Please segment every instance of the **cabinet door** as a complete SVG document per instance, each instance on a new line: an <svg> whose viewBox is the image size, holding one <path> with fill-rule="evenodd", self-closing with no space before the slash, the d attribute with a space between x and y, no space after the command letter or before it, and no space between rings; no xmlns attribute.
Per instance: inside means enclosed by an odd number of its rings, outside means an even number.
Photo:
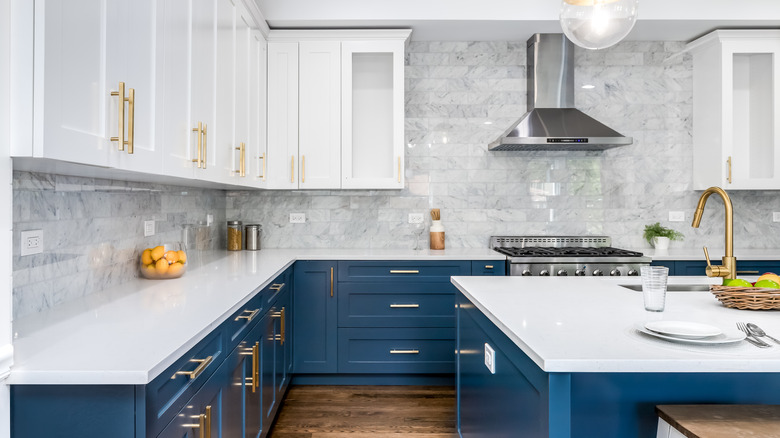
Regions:
<svg viewBox="0 0 780 438"><path fill-rule="evenodd" d="M341 116L340 43L331 41L323 42L304 41L299 43L299 129L299 189L337 189L341 187L341 127L340 120Z"/></svg>
<svg viewBox="0 0 780 438"><path fill-rule="evenodd" d="M106 6L102 0L75 0L70 2L46 1L35 2L34 127L32 156L49 158L100 166L109 166L109 150L117 145L108 141L110 127L114 136L118 128L116 119L109 120L109 108L117 109L118 99L109 95L119 87L108 70L106 54L119 49L119 37L114 31L115 17L120 14L118 2L109 2Z"/></svg>
<svg viewBox="0 0 780 438"><path fill-rule="evenodd" d="M298 43L268 42L268 118L267 168L268 173L267 182L269 189L297 189L298 130Z"/></svg>
<svg viewBox="0 0 780 438"><path fill-rule="evenodd" d="M250 332L242 343L245 347L244 354L248 352L251 354L244 369L244 384L243 388L245 400L244 419L245 428L244 437L253 438L259 437L264 425L264 418L262 406L263 387L261 376L262 345L266 320L262 319Z"/></svg>
<svg viewBox="0 0 780 438"><path fill-rule="evenodd" d="M236 5L230 0L217 0L216 71L216 122L214 127L210 128L209 139L214 139L209 145L206 155L207 167L213 169L216 173L210 172L207 178L213 181L229 183L235 183L233 177L236 153L236 143L234 135L235 123L236 70L236 30L238 19Z"/></svg>
<svg viewBox="0 0 780 438"><path fill-rule="evenodd" d="M261 357L260 370L261 402L261 412L262 430L267 431L270 427L276 405L275 380L276 350L276 336L273 309L258 323L263 327L260 353Z"/></svg>
<svg viewBox="0 0 780 438"><path fill-rule="evenodd" d="M249 130L246 157L247 163L246 173L251 185L260 188L267 188L266 117L266 79L267 75L266 40L259 31L252 31L249 50L249 83L248 88L249 98L248 121Z"/></svg>
<svg viewBox="0 0 780 438"><path fill-rule="evenodd" d="M225 363L193 397L174 419L157 437L162 438L192 438L211 437L215 438L223 436L222 431L223 420L222 416L223 410L223 394L225 371Z"/></svg>
<svg viewBox="0 0 780 438"><path fill-rule="evenodd" d="M289 383L290 375L290 365L292 348L290 342L291 338L290 333L290 324L291 296L288 291L280 296L276 304L277 312L274 314L277 318L275 322L276 340L275 377L275 396L277 404L281 403L284 392Z"/></svg>
<svg viewBox="0 0 780 438"><path fill-rule="evenodd" d="M404 185L403 167L404 155L404 42L400 41L346 41L341 43L342 119L342 188L369 189L401 189Z"/></svg>
<svg viewBox="0 0 780 438"><path fill-rule="evenodd" d="M335 262L319 261L297 261L294 274L295 294L293 301L293 321L294 369L295 373L335 373L337 368L337 301L336 266Z"/></svg>
<svg viewBox="0 0 780 438"><path fill-rule="evenodd" d="M240 2L237 9L235 31L235 57L234 61L235 69L234 75L235 83L233 92L234 96L234 145L230 164L231 170L230 174L234 183L245 185L251 180L247 173L247 153L250 142L249 134L250 130L250 72L252 32L252 18Z"/></svg>

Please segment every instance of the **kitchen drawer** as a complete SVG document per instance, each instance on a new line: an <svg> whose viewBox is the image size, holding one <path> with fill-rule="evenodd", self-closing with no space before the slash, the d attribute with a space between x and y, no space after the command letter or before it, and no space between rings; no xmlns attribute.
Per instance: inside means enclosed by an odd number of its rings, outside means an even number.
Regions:
<svg viewBox="0 0 780 438"><path fill-rule="evenodd" d="M227 345L226 351L232 351L255 323L262 317L264 312L269 308L266 305L266 296L259 290L251 299L232 315L223 323L223 328L225 332Z"/></svg>
<svg viewBox="0 0 780 438"><path fill-rule="evenodd" d="M338 373L455 373L455 328L339 328L338 360Z"/></svg>
<svg viewBox="0 0 780 438"><path fill-rule="evenodd" d="M340 285L338 304L338 327L455 327L454 288L451 284L437 284L425 283L421 284L373 283L345 283Z"/></svg>
<svg viewBox="0 0 780 438"><path fill-rule="evenodd" d="M414 282L449 282L450 276L465 275L471 275L471 262L467 261L346 261L338 263L338 282L367 281Z"/></svg>
<svg viewBox="0 0 780 438"><path fill-rule="evenodd" d="M492 260L488 261L471 261L471 275L476 276L506 276L506 260L501 260L499 261Z"/></svg>
<svg viewBox="0 0 780 438"><path fill-rule="evenodd" d="M292 269L287 269L286 271L278 276L265 288L264 288L262 293L265 297L266 308L270 308L270 306L278 297L280 293L292 289Z"/></svg>
<svg viewBox="0 0 780 438"><path fill-rule="evenodd" d="M162 429L209 378L220 365L225 356L224 333L221 327L212 332L175 362L150 383L146 387L146 394L147 436L156 436Z"/></svg>

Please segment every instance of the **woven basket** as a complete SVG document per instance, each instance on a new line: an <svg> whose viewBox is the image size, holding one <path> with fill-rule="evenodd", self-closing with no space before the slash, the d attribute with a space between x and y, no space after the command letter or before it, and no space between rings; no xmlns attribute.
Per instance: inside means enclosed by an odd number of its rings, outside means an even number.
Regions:
<svg viewBox="0 0 780 438"><path fill-rule="evenodd" d="M780 310L780 290L776 289L759 288L751 287L731 287L716 285L711 285L710 290L716 297L720 301L727 307L745 310Z"/></svg>

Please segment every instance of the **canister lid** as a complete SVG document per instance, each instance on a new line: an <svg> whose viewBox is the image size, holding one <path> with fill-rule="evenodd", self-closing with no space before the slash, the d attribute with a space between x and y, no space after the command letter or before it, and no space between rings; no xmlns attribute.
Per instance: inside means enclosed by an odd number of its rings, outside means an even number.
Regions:
<svg viewBox="0 0 780 438"><path fill-rule="evenodd" d="M242 223L241 221L235 220L229 220L231 221L227 221L227 225L241 225Z"/></svg>
<svg viewBox="0 0 780 438"><path fill-rule="evenodd" d="M245 225L245 228L255 228L260 229L261 227L261 225L259 224L249 224Z"/></svg>

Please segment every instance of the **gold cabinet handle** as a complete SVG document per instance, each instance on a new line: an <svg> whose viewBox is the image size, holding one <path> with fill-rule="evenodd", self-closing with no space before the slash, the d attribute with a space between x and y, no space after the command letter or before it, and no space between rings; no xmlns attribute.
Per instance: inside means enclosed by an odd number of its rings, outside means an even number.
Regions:
<svg viewBox="0 0 780 438"><path fill-rule="evenodd" d="M262 167L262 174L257 177L260 178L261 178L264 182L266 178L265 176L266 170L266 166L265 153L264 153L258 158L263 161L261 162L263 163L261 169Z"/></svg>
<svg viewBox="0 0 780 438"><path fill-rule="evenodd" d="M390 270L390 274L419 274L419 270Z"/></svg>
<svg viewBox="0 0 780 438"><path fill-rule="evenodd" d="M727 160L728 166L728 176L727 180L730 185L732 182L732 159L730 155Z"/></svg>
<svg viewBox="0 0 780 438"><path fill-rule="evenodd" d="M418 308L421 306L418 304L392 304L391 303L390 308Z"/></svg>
<svg viewBox="0 0 780 438"><path fill-rule="evenodd" d="M192 128L192 131L197 133L197 158L192 160L192 162L196 163L198 168L201 168L202 156L203 129L203 125L202 122L198 122L198 128Z"/></svg>
<svg viewBox="0 0 780 438"><path fill-rule="evenodd" d="M203 138L203 156L201 161L203 170L207 168L207 124L204 123L202 132Z"/></svg>
<svg viewBox="0 0 780 438"><path fill-rule="evenodd" d="M190 362L200 363L193 371L177 371L172 377L173 380L179 375L187 376L192 380L198 377L208 366L213 360L213 356L209 356L204 359L191 359Z"/></svg>
<svg viewBox="0 0 780 438"><path fill-rule="evenodd" d="M334 269L332 266L330 269L330 297L333 297L334 295Z"/></svg>
<svg viewBox="0 0 780 438"><path fill-rule="evenodd" d="M208 406L206 406L204 430L205 428L205 438L211 438L211 428L212 416L211 414L212 408L209 404Z"/></svg>
<svg viewBox="0 0 780 438"><path fill-rule="evenodd" d="M118 97L118 129L116 137L111 137L110 141L114 141L118 142L118 151L124 151L125 139L124 127L125 115L125 82L119 82L118 87L118 91L112 91L109 95Z"/></svg>
<svg viewBox="0 0 780 438"><path fill-rule="evenodd" d="M269 288L270 290L279 291L285 286L285 283L281 283L283 284L271 284L273 285Z"/></svg>
<svg viewBox="0 0 780 438"><path fill-rule="evenodd" d="M746 275L754 274L758 274L761 272L757 270L749 270L747 271L736 271L737 274Z"/></svg>
<svg viewBox="0 0 780 438"><path fill-rule="evenodd" d="M305 183L305 155L302 155L301 158L301 182L304 183Z"/></svg>
<svg viewBox="0 0 780 438"><path fill-rule="evenodd" d="M259 342L256 342L252 349L252 392L255 393L259 385Z"/></svg>
<svg viewBox="0 0 780 438"><path fill-rule="evenodd" d="M280 345L284 345L286 333L285 326L285 318L286 310L284 306L281 310L280 314L280 321L281 329L280 327L281 338Z"/></svg>
<svg viewBox="0 0 780 438"><path fill-rule="evenodd" d="M293 156L291 156L291 177L290 182L293 183L294 183L294 161L295 157Z"/></svg>
<svg viewBox="0 0 780 438"><path fill-rule="evenodd" d="M234 148L239 151L239 176L241 177L245 177L245 143L241 142L239 147Z"/></svg>
<svg viewBox="0 0 780 438"><path fill-rule="evenodd" d="M244 310L243 313L235 318L234 321L238 321L241 319L246 319L247 321L245 322L251 322L254 317L259 313L260 309L256 309L252 310Z"/></svg>
<svg viewBox="0 0 780 438"><path fill-rule="evenodd" d="M492 269L495 267L492 265L485 265L485 269Z"/></svg>
<svg viewBox="0 0 780 438"><path fill-rule="evenodd" d="M128 148L128 154L134 154L134 108L135 92L134 88L129 88L128 109L128 138L127 142Z"/></svg>
<svg viewBox="0 0 780 438"><path fill-rule="evenodd" d="M401 157L399 154L398 159L398 181L400 184L401 180Z"/></svg>
<svg viewBox="0 0 780 438"><path fill-rule="evenodd" d="M419 354L419 350L415 349L403 350L399 350L393 349L389 351L392 354Z"/></svg>

